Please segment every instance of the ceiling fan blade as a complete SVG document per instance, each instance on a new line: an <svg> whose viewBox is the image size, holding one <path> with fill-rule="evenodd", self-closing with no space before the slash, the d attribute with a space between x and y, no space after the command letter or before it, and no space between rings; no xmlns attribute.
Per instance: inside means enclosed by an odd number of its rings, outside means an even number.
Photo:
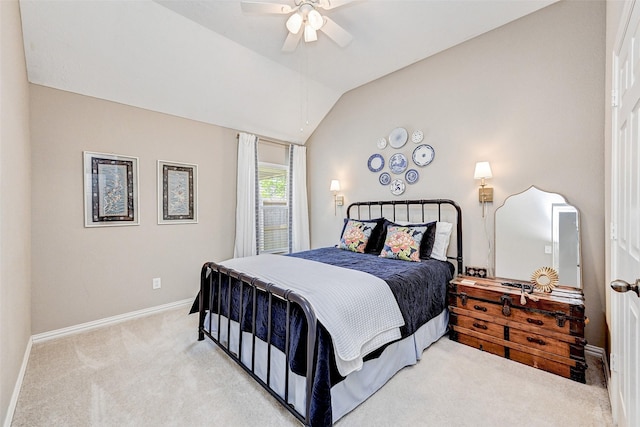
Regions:
<svg viewBox="0 0 640 427"><path fill-rule="evenodd" d="M353 38L350 33L345 30L331 19L325 16L324 16L325 24L319 29L324 33L330 38L337 44L341 47L345 47L351 42Z"/></svg>
<svg viewBox="0 0 640 427"><path fill-rule="evenodd" d="M336 8L351 2L354 0L320 0L318 6L326 10L328 10Z"/></svg>
<svg viewBox="0 0 640 427"><path fill-rule="evenodd" d="M286 4L276 3L269 3L253 1L241 1L241 7L243 12L265 14L286 14L290 13L293 9L292 7Z"/></svg>
<svg viewBox="0 0 640 427"><path fill-rule="evenodd" d="M296 48L301 38L302 38L303 32L301 29L298 33L294 33L288 32L287 38L286 38L282 48L283 53L284 52L291 52L295 51Z"/></svg>

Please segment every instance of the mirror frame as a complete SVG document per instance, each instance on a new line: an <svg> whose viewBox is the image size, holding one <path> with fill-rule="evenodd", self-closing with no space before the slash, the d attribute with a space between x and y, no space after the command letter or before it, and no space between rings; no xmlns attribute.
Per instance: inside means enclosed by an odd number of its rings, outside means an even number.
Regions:
<svg viewBox="0 0 640 427"><path fill-rule="evenodd" d="M583 289L583 271L582 242L582 238L580 214L580 210L569 202L565 196L559 193L547 191L542 189L535 185L531 185L524 190L510 195L505 198L503 202L494 212L494 261L493 265L494 269L494 276L506 279L511 279L524 282L530 282L530 277L537 267L533 269L522 277L506 277L498 276L497 272L498 260L498 226L497 222L498 216L498 211L506 205L509 200L513 197L521 195L532 189L536 190L539 192L557 196L562 199L563 203L574 208L577 216L578 232L578 247L577 252L579 265L578 278L579 282L577 286L563 284L561 277L558 285L576 289Z"/></svg>

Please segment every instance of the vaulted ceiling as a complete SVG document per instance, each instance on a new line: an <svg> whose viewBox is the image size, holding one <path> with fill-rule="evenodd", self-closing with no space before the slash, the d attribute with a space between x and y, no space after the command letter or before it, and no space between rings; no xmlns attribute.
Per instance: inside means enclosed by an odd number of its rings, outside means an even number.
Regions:
<svg viewBox="0 0 640 427"><path fill-rule="evenodd" d="M287 34L285 26L287 16L243 13L240 0L20 0L28 78L33 83L239 130L285 141L304 143L333 106L344 93L542 8L558 0L382 0L356 1L322 12L352 34L354 40L342 49L320 31L316 43L301 42L293 53L284 53L281 48ZM294 0L271 0L293 6Z"/></svg>

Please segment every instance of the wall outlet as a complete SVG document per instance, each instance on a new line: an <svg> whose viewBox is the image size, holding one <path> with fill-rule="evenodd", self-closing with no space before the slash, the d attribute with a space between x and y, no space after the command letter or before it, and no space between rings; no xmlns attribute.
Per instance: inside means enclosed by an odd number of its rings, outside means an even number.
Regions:
<svg viewBox="0 0 640 427"><path fill-rule="evenodd" d="M153 289L160 289L161 287L161 278L153 278L152 285Z"/></svg>

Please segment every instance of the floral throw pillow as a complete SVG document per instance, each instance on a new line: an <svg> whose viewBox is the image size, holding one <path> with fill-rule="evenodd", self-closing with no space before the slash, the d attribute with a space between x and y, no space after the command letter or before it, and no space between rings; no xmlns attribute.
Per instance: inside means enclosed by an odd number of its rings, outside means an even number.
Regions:
<svg viewBox="0 0 640 427"><path fill-rule="evenodd" d="M388 258L409 261L420 262L420 245L425 232L427 228L426 226L417 227L399 226L388 226L384 247L379 256L384 258Z"/></svg>
<svg viewBox="0 0 640 427"><path fill-rule="evenodd" d="M367 223L354 220L348 220L348 221L344 228L338 248L355 252L364 253L367 243L376 224L374 223Z"/></svg>

